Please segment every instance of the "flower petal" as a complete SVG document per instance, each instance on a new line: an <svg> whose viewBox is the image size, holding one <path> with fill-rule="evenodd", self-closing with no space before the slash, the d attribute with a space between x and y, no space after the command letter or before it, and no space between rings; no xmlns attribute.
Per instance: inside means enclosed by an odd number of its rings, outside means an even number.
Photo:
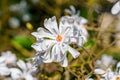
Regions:
<svg viewBox="0 0 120 80"><path fill-rule="evenodd" d="M62 16L64 17L61 17L59 26L59 30L60 34L63 34L69 26L70 28L71 26L72 25L67 22L68 18L66 16Z"/></svg>
<svg viewBox="0 0 120 80"><path fill-rule="evenodd" d="M31 34L37 38L48 38L55 39L55 36L53 35L49 32L43 28L38 28L38 32L32 32Z"/></svg>
<svg viewBox="0 0 120 80"><path fill-rule="evenodd" d="M74 58L77 58L80 54L78 51L69 46L68 45L68 50Z"/></svg>
<svg viewBox="0 0 120 80"><path fill-rule="evenodd" d="M0 57L0 63L4 62L5 61L5 57Z"/></svg>
<svg viewBox="0 0 120 80"><path fill-rule="evenodd" d="M79 36L77 39L78 46L81 46L79 47L83 46L83 45L85 42L85 37L83 36Z"/></svg>
<svg viewBox="0 0 120 80"><path fill-rule="evenodd" d="M36 43L31 46L37 51L43 51L47 49L48 48L44 45L46 44L43 44L42 42L40 43Z"/></svg>
<svg viewBox="0 0 120 80"><path fill-rule="evenodd" d="M15 68L11 68L10 70L11 72L11 76L13 80L19 80L21 78L22 74L22 73L19 69Z"/></svg>
<svg viewBox="0 0 120 80"><path fill-rule="evenodd" d="M70 8L73 15L76 13L76 9L75 8L72 4L70 7Z"/></svg>
<svg viewBox="0 0 120 80"><path fill-rule="evenodd" d="M10 74L10 72L9 68L8 68L4 66L5 67L0 67L0 75L2 76L6 76Z"/></svg>
<svg viewBox="0 0 120 80"><path fill-rule="evenodd" d="M49 30L52 34L56 35L58 32L58 28L56 20L56 17L54 15L53 17L48 19L49 20L45 19L44 24L45 28Z"/></svg>
<svg viewBox="0 0 120 80"><path fill-rule="evenodd" d="M89 21L83 17L78 18L80 19L79 22L80 20L80 25L83 25Z"/></svg>
<svg viewBox="0 0 120 80"><path fill-rule="evenodd" d="M27 74L23 77L25 77L25 80L36 80L31 74Z"/></svg>
<svg viewBox="0 0 120 80"><path fill-rule="evenodd" d="M113 58L114 57L110 56L104 54L104 56L103 54L101 60L103 64L107 67L109 67L109 66L112 62Z"/></svg>
<svg viewBox="0 0 120 80"><path fill-rule="evenodd" d="M43 56L41 56L44 63L49 63L53 61L54 57L50 52L50 49L46 51Z"/></svg>
<svg viewBox="0 0 120 80"><path fill-rule="evenodd" d="M120 62L118 62L116 67L119 68L120 68Z"/></svg>
<svg viewBox="0 0 120 80"><path fill-rule="evenodd" d="M57 62L59 62L63 60L65 56L65 52L66 51L62 50L62 46L59 45L61 44L57 44L53 46L52 50L51 55L54 55L54 60L52 61ZM63 54L63 52L64 52L64 53Z"/></svg>
<svg viewBox="0 0 120 80"><path fill-rule="evenodd" d="M64 11L69 14L73 14L72 13L69 9L65 9Z"/></svg>
<svg viewBox="0 0 120 80"><path fill-rule="evenodd" d="M111 12L113 14L118 14L120 11L120 1L119 1L112 7Z"/></svg>
<svg viewBox="0 0 120 80"><path fill-rule="evenodd" d="M95 74L104 74L106 72L104 70L100 69L96 69L94 70Z"/></svg>
<svg viewBox="0 0 120 80"><path fill-rule="evenodd" d="M17 64L23 71L28 69L27 68L27 67L24 61L23 60L19 60L17 63Z"/></svg>
<svg viewBox="0 0 120 80"><path fill-rule="evenodd" d="M62 67L67 67L68 66L68 62L66 56L60 63Z"/></svg>

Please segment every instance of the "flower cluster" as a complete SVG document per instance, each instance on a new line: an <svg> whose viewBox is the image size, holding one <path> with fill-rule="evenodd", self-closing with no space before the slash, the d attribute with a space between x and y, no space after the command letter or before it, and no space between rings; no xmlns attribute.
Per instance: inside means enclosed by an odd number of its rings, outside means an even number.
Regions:
<svg viewBox="0 0 120 80"><path fill-rule="evenodd" d="M97 74L101 75L102 78L99 80L120 80L120 62L118 62L116 68L116 70L114 72L109 66L108 68L104 70L99 68L100 69L95 69L95 74Z"/></svg>
<svg viewBox="0 0 120 80"><path fill-rule="evenodd" d="M0 76L2 77L6 77L5 79L8 80L19 80L23 79L28 80L38 80L36 78L32 76L32 64L28 62L29 63L26 63L22 60L18 60L17 62L16 58L17 59L15 54L14 54L10 51L5 51L7 52L2 52L0 58ZM6 76L10 76L8 77Z"/></svg>
<svg viewBox="0 0 120 80"><path fill-rule="evenodd" d="M32 58L35 63L34 64L35 66L39 66L39 64L45 63L56 62L60 62L61 66L64 67L68 66L68 63L66 55L67 55L67 52L70 52L73 57L75 58L79 56L80 54L79 52L70 46L69 45L69 44L74 43L78 44L79 47L81 47L86 40L88 35L87 31L84 26L84 24L88 21L82 17L80 17L78 16L79 12L78 13L74 13L76 12L74 7L72 6L70 7L71 11L67 9L65 10L71 14L71 16L65 16L61 17L59 24L58 26L56 19L56 18L54 15L52 18L46 19L45 18L44 25L45 28L39 27L41 28L38 28L37 32L32 32L32 35L36 37L36 43L31 46L37 51L37 54Z"/></svg>
<svg viewBox="0 0 120 80"><path fill-rule="evenodd" d="M101 59L96 60L95 65L96 69L94 69L94 73L95 75L99 75L99 80L120 80L120 62L117 63L116 68L117 69L113 69L112 66L115 66L115 64L117 61L112 58L114 57L104 54L103 54L101 58ZM93 78L92 75L87 78L85 79L88 80L94 80L94 76Z"/></svg>

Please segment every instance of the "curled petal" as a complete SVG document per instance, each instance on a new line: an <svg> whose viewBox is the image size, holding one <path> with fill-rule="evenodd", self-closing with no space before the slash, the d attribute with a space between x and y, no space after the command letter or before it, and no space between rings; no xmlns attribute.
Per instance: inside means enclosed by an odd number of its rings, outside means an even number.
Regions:
<svg viewBox="0 0 120 80"><path fill-rule="evenodd" d="M36 37L37 38L48 38L55 39L55 36L53 35L48 31L43 28L39 28L38 31L39 32L32 32L32 35Z"/></svg>
<svg viewBox="0 0 120 80"><path fill-rule="evenodd" d="M69 46L68 45L68 50L74 58L77 58L80 54L78 51Z"/></svg>
<svg viewBox="0 0 120 80"><path fill-rule="evenodd" d="M48 19L49 20L45 19L44 24L45 28L49 30L52 34L56 35L58 32L58 28L56 20L56 17L54 15L53 17Z"/></svg>
<svg viewBox="0 0 120 80"><path fill-rule="evenodd" d="M10 72L9 68L5 67L0 67L0 76L6 76L10 74Z"/></svg>
<svg viewBox="0 0 120 80"><path fill-rule="evenodd" d="M17 62L17 64L23 71L28 69L27 68L27 67L24 61L20 60Z"/></svg>
<svg viewBox="0 0 120 80"><path fill-rule="evenodd" d="M22 73L19 69L15 68L11 68L10 70L11 72L11 76L13 80L19 80L21 78L22 74Z"/></svg>
<svg viewBox="0 0 120 80"><path fill-rule="evenodd" d="M100 69L96 69L94 70L95 74L104 74L106 72L104 70Z"/></svg>
<svg viewBox="0 0 120 80"><path fill-rule="evenodd" d="M120 1L119 1L112 7L111 12L113 14L118 14L120 11Z"/></svg>
<svg viewBox="0 0 120 80"><path fill-rule="evenodd" d="M120 62L117 63L117 68L120 68Z"/></svg>
<svg viewBox="0 0 120 80"><path fill-rule="evenodd" d="M44 63L49 63L53 61L54 57L55 56L51 55L50 50L49 50L45 52L43 56L41 56Z"/></svg>
<svg viewBox="0 0 120 80"><path fill-rule="evenodd" d="M62 67L67 67L68 66L68 62L66 56L60 63Z"/></svg>
<svg viewBox="0 0 120 80"><path fill-rule="evenodd" d="M30 74L26 74L25 76L25 80L38 80L36 79Z"/></svg>

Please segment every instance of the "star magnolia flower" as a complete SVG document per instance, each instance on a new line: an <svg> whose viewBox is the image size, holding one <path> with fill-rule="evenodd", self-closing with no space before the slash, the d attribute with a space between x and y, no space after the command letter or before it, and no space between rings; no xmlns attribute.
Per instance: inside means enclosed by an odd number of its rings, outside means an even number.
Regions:
<svg viewBox="0 0 120 80"><path fill-rule="evenodd" d="M38 42L34 45L32 46L36 49L34 50L41 51L41 48L44 52L45 50L44 55L43 53L41 57L43 62L45 63L56 62L60 62L60 64L64 67L66 67L68 64L66 56L66 52L69 51L72 55L74 58L78 57L80 53L68 45L68 44L72 43L70 42L71 40L71 36L69 35L73 34L71 32L71 28L69 24L64 24L64 23L60 21L59 28L58 28L56 20L56 17L51 17L53 18L49 18L47 21L47 18L44 22L44 25L46 29L42 28L39 28L37 32L33 32L32 35L34 35L37 39L41 39L42 41L43 42ZM76 39L78 40L80 39L78 38ZM73 37L75 39L77 38Z"/></svg>
<svg viewBox="0 0 120 80"><path fill-rule="evenodd" d="M119 1L115 4L114 5L111 10L112 15L113 14L117 14L120 13L120 1Z"/></svg>
<svg viewBox="0 0 120 80"><path fill-rule="evenodd" d="M12 80L20 80L24 78L25 80L37 80L36 78L34 78L31 73L32 73L32 64L31 63L26 63L24 61L20 60L17 62L17 65L20 69L17 68L10 68L10 72L11 72L11 78L12 78ZM20 70L20 69L22 69Z"/></svg>

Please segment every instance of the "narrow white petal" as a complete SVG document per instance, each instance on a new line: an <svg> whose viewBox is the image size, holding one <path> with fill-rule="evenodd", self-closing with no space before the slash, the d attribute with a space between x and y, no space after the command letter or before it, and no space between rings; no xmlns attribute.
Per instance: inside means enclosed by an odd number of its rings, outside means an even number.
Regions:
<svg viewBox="0 0 120 80"><path fill-rule="evenodd" d="M74 58L77 58L80 54L78 51L69 46L68 45L68 50Z"/></svg>
<svg viewBox="0 0 120 80"><path fill-rule="evenodd" d="M78 46L80 46L80 47L84 45L82 44L84 44L86 40L84 36L80 36L76 39L78 39L77 42L78 40L77 44L78 42Z"/></svg>
<svg viewBox="0 0 120 80"><path fill-rule="evenodd" d="M117 63L117 68L120 68L120 62Z"/></svg>
<svg viewBox="0 0 120 80"><path fill-rule="evenodd" d="M35 79L31 74L27 73L25 76L24 74L25 80L35 80Z"/></svg>
<svg viewBox="0 0 120 80"><path fill-rule="evenodd" d="M120 1L119 1L112 7L111 12L113 14L118 14L120 11Z"/></svg>
<svg viewBox="0 0 120 80"><path fill-rule="evenodd" d="M0 57L0 63L4 62L5 61L5 57Z"/></svg>
<svg viewBox="0 0 120 80"><path fill-rule="evenodd" d="M65 52L66 51L62 50L62 46L59 45L61 44L58 44L54 45L52 49L52 53L50 54L54 55L54 60L52 61L56 62L59 62L63 60L65 56Z"/></svg>
<svg viewBox="0 0 120 80"><path fill-rule="evenodd" d="M32 63L28 62L27 61L26 65L28 69L31 69L32 67Z"/></svg>
<svg viewBox="0 0 120 80"><path fill-rule="evenodd" d="M104 74L106 72L104 70L100 69L96 69L94 70L95 74Z"/></svg>
<svg viewBox="0 0 120 80"><path fill-rule="evenodd" d="M41 44L39 43L35 43L37 44L33 44L32 47L37 51L42 51L41 46Z"/></svg>
<svg viewBox="0 0 120 80"><path fill-rule="evenodd" d="M38 31L39 32L32 32L31 34L37 38L48 38L55 39L55 36L53 35L49 32L43 28L39 28Z"/></svg>
<svg viewBox="0 0 120 80"><path fill-rule="evenodd" d="M9 68L5 67L0 67L0 75L2 76L6 76L10 74L10 72Z"/></svg>
<svg viewBox="0 0 120 80"><path fill-rule="evenodd" d="M17 63L17 64L23 71L26 70L27 70L27 68L25 62L23 60L19 60Z"/></svg>
<svg viewBox="0 0 120 80"><path fill-rule="evenodd" d="M58 33L58 28L56 20L56 17L54 15L53 17L48 19L49 20L45 19L44 24L45 28L49 30L53 35L54 33L54 35Z"/></svg>
<svg viewBox="0 0 120 80"><path fill-rule="evenodd" d="M74 6L72 4L70 7L72 14L73 15L75 15L76 11Z"/></svg>
<svg viewBox="0 0 120 80"><path fill-rule="evenodd" d="M43 44L41 45L46 45L48 49L51 45L52 45L56 43L56 40L44 40Z"/></svg>
<svg viewBox="0 0 120 80"><path fill-rule="evenodd" d="M41 56L44 63L49 63L53 61L54 57L50 52L50 50L49 50L45 52L43 56Z"/></svg>
<svg viewBox="0 0 120 80"><path fill-rule="evenodd" d="M68 66L68 62L66 56L60 63L62 67L67 67Z"/></svg>
<svg viewBox="0 0 120 80"><path fill-rule="evenodd" d="M88 33L86 27L85 29L84 25L80 25L79 30L83 31L81 33L82 36L88 37Z"/></svg>
<svg viewBox="0 0 120 80"><path fill-rule="evenodd" d="M47 49L47 45L43 42L39 42L41 43L36 43L31 46L37 51L43 51ZM50 43L49 42L49 44L50 44Z"/></svg>
<svg viewBox="0 0 120 80"><path fill-rule="evenodd" d="M83 25L89 21L83 17L80 17L80 25Z"/></svg>
<svg viewBox="0 0 120 80"><path fill-rule="evenodd" d="M72 14L70 10L69 9L65 9L64 11L69 14Z"/></svg>
<svg viewBox="0 0 120 80"><path fill-rule="evenodd" d="M23 74L22 73L19 69L15 68L11 68L10 70L11 72L11 76L13 80L19 80Z"/></svg>
<svg viewBox="0 0 120 80"><path fill-rule="evenodd" d="M66 21L70 19L68 19L69 17L68 16L64 16L62 17L61 17L59 26L59 30L60 34L63 34L69 26L70 27L72 26Z"/></svg>
<svg viewBox="0 0 120 80"><path fill-rule="evenodd" d="M62 54L66 54L66 52L68 49L67 45L66 47L65 44L62 44L61 46L60 44L60 48L62 52Z"/></svg>

